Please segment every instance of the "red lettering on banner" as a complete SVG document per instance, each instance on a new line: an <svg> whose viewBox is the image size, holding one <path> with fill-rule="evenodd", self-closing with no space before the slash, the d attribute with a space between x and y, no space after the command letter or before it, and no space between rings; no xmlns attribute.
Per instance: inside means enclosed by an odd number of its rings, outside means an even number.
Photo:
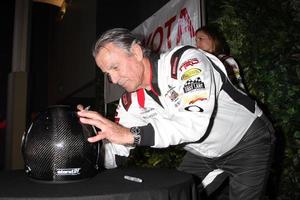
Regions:
<svg viewBox="0 0 300 200"><path fill-rule="evenodd" d="M182 37L182 34L185 32L189 32L191 38L195 36L195 34L193 26L189 15L186 8L183 8L180 12L179 20L178 23L178 27L177 36L176 45L179 45ZM186 23L181 22L184 20ZM184 25L185 25L185 27L181 27Z"/></svg>
<svg viewBox="0 0 300 200"><path fill-rule="evenodd" d="M194 28L188 12L186 8L182 8L180 12L179 17L178 24L176 41L176 45L179 45L182 38L183 33L188 32L190 36L192 39L195 35ZM164 37L164 31L163 27L160 26L156 28L154 32L149 33L148 37L142 41L144 44L149 47L155 52L159 52L161 49L162 44ZM175 16L177 15L173 16L164 23L164 28L166 29L167 33L166 40L167 44L167 48L170 49L172 48L171 33L172 27L177 17ZM158 44L155 42L155 45L154 42L155 41L158 41Z"/></svg>
<svg viewBox="0 0 300 200"><path fill-rule="evenodd" d="M145 43L146 46L149 46L150 39L152 38L152 33L150 33L150 36L149 34L148 38Z"/></svg>

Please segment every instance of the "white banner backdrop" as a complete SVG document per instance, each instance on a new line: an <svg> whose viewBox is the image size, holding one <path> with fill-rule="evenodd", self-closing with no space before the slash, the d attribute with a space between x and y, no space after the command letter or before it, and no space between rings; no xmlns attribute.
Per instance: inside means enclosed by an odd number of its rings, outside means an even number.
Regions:
<svg viewBox="0 0 300 200"><path fill-rule="evenodd" d="M177 46L186 44L195 46L195 33L196 29L202 26L204 21L204 0L171 0L166 4L159 10L132 31L135 34L139 36L143 39L143 43L154 51L159 53L160 52L165 52L172 49ZM118 100L124 91L120 86L112 84L105 80L104 97L104 102L109 103Z"/></svg>

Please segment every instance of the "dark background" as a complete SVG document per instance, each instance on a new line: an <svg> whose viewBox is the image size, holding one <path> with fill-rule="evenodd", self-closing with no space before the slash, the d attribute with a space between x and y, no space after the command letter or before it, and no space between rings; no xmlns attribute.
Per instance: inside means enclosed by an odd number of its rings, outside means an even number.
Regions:
<svg viewBox="0 0 300 200"><path fill-rule="evenodd" d="M152 0L150 5L146 0L117 1L105 0L74 1L68 0L69 4L65 13L62 18L62 13L58 7L48 4L32 2L30 8L31 9L28 29L29 39L29 66L27 67L28 79L27 112L27 127L37 113L45 109L50 105L59 104L75 105L79 103L86 105L91 105L94 109L103 110L104 106L102 98L103 84L103 78L99 70L97 69L92 56L92 48L98 36L107 29L117 27L121 27L133 29L149 17L169 0ZM12 69L12 53L14 20L15 0L5 0L0 3L2 12L0 20L1 27L0 48L0 119L1 124L0 129L0 169L4 167L5 125L7 98L7 86L8 76ZM96 99L101 101L96 102Z"/></svg>
<svg viewBox="0 0 300 200"><path fill-rule="evenodd" d="M1 1L0 6L2 13L0 19L1 28L0 47L0 120L4 120L2 119L5 118L6 108L6 100L7 80L7 76L10 71L11 67L12 45L13 29L14 7L14 1L10 1L9 0L5 1Z"/></svg>
<svg viewBox="0 0 300 200"><path fill-rule="evenodd" d="M0 41L0 170L4 164L4 148L5 125L7 89L7 82L8 74L10 71L11 67L12 45L13 29L14 7L14 1L7 0L5 1L1 1L0 4L1 11L2 13L0 19L1 30Z"/></svg>

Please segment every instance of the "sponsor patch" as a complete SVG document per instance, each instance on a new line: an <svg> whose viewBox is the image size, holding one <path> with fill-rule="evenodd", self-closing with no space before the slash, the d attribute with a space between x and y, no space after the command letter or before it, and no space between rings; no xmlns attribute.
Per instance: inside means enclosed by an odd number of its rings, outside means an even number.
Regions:
<svg viewBox="0 0 300 200"><path fill-rule="evenodd" d="M184 97L183 102L184 105L189 105L194 103L198 101L207 100L208 96L207 92L205 92L203 93L194 95L186 97Z"/></svg>
<svg viewBox="0 0 300 200"><path fill-rule="evenodd" d="M177 92L174 91L174 88L176 87L173 87L169 86L169 89L165 95L165 97L171 98L170 99L171 101L175 101L178 97L179 96Z"/></svg>
<svg viewBox="0 0 300 200"><path fill-rule="evenodd" d="M202 82L200 77L198 77L194 80L189 80L185 83L183 87L184 93L186 93L190 92L194 90L204 89L205 87L204 82Z"/></svg>
<svg viewBox="0 0 300 200"><path fill-rule="evenodd" d="M171 62L171 77L175 79L177 79L177 69L178 65L179 57L175 56L177 57L172 57Z"/></svg>
<svg viewBox="0 0 300 200"><path fill-rule="evenodd" d="M153 108L150 107L142 109L141 114L143 118L143 119L147 119L155 117L157 114L156 110Z"/></svg>
<svg viewBox="0 0 300 200"><path fill-rule="evenodd" d="M125 92L122 96L122 103L124 107L126 110L127 112L132 102L131 95L131 93Z"/></svg>
<svg viewBox="0 0 300 200"><path fill-rule="evenodd" d="M188 106L184 108L186 111L195 112L203 112L204 110L200 107L196 105L191 105L189 106Z"/></svg>
<svg viewBox="0 0 300 200"><path fill-rule="evenodd" d="M199 75L201 72L201 70L197 68L194 68L190 69L184 72L185 73L181 76L181 80L187 80L194 76Z"/></svg>
<svg viewBox="0 0 300 200"><path fill-rule="evenodd" d="M192 48L196 48L195 47L189 46L183 46L185 47L179 48L179 49L175 51L171 57L170 61L171 67L171 76L173 79L177 79L177 73L178 65L180 58L184 52L185 51L188 49Z"/></svg>
<svg viewBox="0 0 300 200"><path fill-rule="evenodd" d="M194 58L190 59L186 61L180 66L179 70L182 71L187 69L188 67L193 66L194 66L194 65L199 63L199 60L197 58Z"/></svg>
<svg viewBox="0 0 300 200"><path fill-rule="evenodd" d="M206 99L208 98L199 97L198 98L192 99L189 103L189 104L193 104L198 101L208 100Z"/></svg>
<svg viewBox="0 0 300 200"><path fill-rule="evenodd" d="M61 176L79 175L80 173L81 168L59 168L61 169L56 169L56 175Z"/></svg>

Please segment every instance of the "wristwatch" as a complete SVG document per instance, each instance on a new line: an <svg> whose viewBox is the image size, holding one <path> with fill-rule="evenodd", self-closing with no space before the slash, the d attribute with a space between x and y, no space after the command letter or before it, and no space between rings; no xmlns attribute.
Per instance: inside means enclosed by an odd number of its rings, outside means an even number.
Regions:
<svg viewBox="0 0 300 200"><path fill-rule="evenodd" d="M134 143L132 144L136 145L139 145L141 141L141 128L139 127L132 127L131 126L130 131L132 134L134 138Z"/></svg>

